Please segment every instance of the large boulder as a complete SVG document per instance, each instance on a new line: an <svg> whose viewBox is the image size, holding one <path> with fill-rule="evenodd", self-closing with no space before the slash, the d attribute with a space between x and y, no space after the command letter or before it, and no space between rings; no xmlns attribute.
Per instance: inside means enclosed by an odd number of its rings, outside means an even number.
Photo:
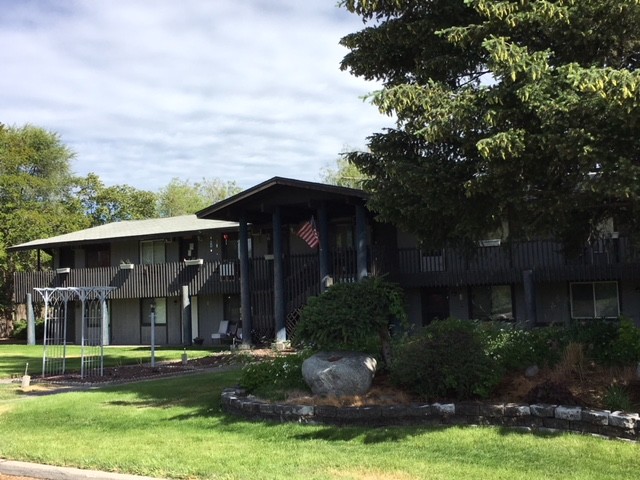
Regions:
<svg viewBox="0 0 640 480"><path fill-rule="evenodd" d="M370 389L376 369L377 361L372 355L356 352L318 352L304 361L302 367L302 373L305 381L315 395L326 396L349 396L365 394Z"/></svg>

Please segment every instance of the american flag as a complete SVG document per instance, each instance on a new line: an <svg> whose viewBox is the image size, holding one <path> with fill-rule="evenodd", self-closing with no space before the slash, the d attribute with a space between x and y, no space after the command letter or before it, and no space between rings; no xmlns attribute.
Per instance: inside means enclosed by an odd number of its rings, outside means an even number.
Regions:
<svg viewBox="0 0 640 480"><path fill-rule="evenodd" d="M308 244L310 248L314 248L318 246L319 242L319 237L314 218L312 216L311 219L303 224L297 232L297 235Z"/></svg>

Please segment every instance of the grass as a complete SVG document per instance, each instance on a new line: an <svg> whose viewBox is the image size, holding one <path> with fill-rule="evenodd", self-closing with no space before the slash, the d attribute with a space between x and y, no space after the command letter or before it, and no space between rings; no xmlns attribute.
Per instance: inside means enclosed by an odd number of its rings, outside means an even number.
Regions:
<svg viewBox="0 0 640 480"><path fill-rule="evenodd" d="M221 389L237 382L238 372L200 374L117 386L95 390L23 399L16 385L0 386L0 458L28 461L171 478L198 479L323 479L376 480L527 479L636 479L640 464L639 445L570 434L547 436L519 433L512 430L479 427L419 428L401 427L376 429L248 422L222 413L219 400Z"/></svg>
<svg viewBox="0 0 640 480"><path fill-rule="evenodd" d="M0 378L7 378L24 375L26 366L28 362L28 373L32 375L41 375L42 369L43 345L29 346L25 345L3 344L0 347ZM132 346L128 347L116 346L111 346L104 349L104 359L106 367L113 366L127 365L150 362L151 356L150 347ZM184 348L156 347L155 355L156 361L180 361ZM80 371L81 346L67 346L67 365L69 371ZM187 347L188 358L198 358L212 354L215 350L198 347Z"/></svg>

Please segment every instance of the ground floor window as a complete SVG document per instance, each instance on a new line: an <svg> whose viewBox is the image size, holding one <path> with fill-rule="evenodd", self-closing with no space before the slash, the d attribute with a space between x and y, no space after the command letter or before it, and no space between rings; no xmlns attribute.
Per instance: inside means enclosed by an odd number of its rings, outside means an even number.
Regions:
<svg viewBox="0 0 640 480"><path fill-rule="evenodd" d="M470 300L471 302L471 318L485 320L513 320L514 317L513 312L512 287L509 285L492 285L488 286L475 286L471 288Z"/></svg>
<svg viewBox="0 0 640 480"><path fill-rule="evenodd" d="M155 313L155 325L166 325L167 321L166 308L166 298L143 298L141 301L141 318L143 326L151 326L151 318L152 308Z"/></svg>
<svg viewBox="0 0 640 480"><path fill-rule="evenodd" d="M618 282L612 281L607 282L582 282L570 284L571 310L571 316L576 319L589 318L618 318L620 313L619 307Z"/></svg>

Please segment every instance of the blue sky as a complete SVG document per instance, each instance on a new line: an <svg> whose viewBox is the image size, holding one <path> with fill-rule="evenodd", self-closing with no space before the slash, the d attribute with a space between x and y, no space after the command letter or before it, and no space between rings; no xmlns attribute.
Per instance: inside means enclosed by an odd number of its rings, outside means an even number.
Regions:
<svg viewBox="0 0 640 480"><path fill-rule="evenodd" d="M107 185L122 184L155 191L175 177L193 181L214 177L236 181L245 188L276 175L318 181L321 169L333 165L342 150L365 147L366 137L393 122L360 98L379 87L339 70L339 62L348 51L338 44L341 37L364 26L359 18L337 7L334 0L0 0L0 113L0 122L9 125L33 124L59 133L63 142L76 152L72 167L79 176L95 171Z"/></svg>

